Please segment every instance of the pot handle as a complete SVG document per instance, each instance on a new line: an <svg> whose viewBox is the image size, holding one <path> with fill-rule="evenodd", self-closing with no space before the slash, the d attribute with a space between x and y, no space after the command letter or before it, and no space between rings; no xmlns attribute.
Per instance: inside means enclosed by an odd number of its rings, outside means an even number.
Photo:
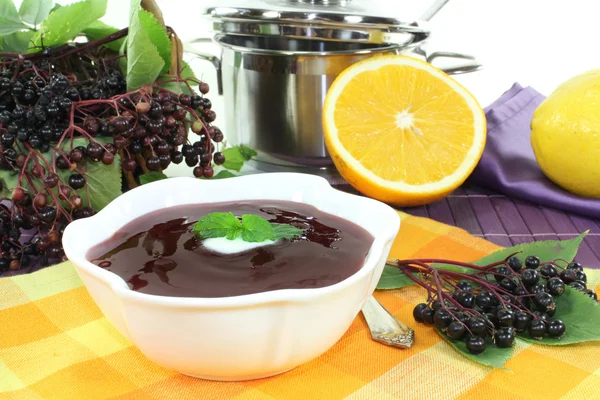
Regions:
<svg viewBox="0 0 600 400"><path fill-rule="evenodd" d="M222 71L221 60L219 56L217 56L197 50L190 44L201 42L210 42L212 39L196 39L195 41L189 42L184 43L184 53L188 53L193 55L201 59L212 63L216 70L217 76L218 94L223 95Z"/></svg>
<svg viewBox="0 0 600 400"><path fill-rule="evenodd" d="M430 54L425 58L427 62L433 65L433 61L437 58L451 58L467 60L471 60L471 62L461 65L453 67L445 68L439 68L443 71L449 75L455 75L473 72L480 70L484 66L478 62L474 56L459 53L438 51L440 52L434 52Z"/></svg>

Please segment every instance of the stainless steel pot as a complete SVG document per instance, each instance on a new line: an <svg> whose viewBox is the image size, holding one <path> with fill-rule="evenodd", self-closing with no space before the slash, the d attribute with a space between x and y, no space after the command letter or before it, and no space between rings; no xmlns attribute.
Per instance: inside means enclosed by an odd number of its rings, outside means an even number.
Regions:
<svg viewBox="0 0 600 400"><path fill-rule="evenodd" d="M213 63L217 69L220 93L224 95L225 111L225 132L232 142L246 144L259 152L255 160L285 166L295 166L325 168L333 166L324 145L321 117L323 103L328 89L338 75L352 64L370 57L389 54L409 54L430 62L439 57L468 59L469 63L452 68L448 73L462 73L476 70L481 67L472 57L453 53L434 53L427 56L421 47L429 35L428 31L417 24L397 24L393 33L396 43L380 42L375 30L365 30L361 35L359 27L342 28L329 16L319 32L314 34L320 39L297 38L307 34L306 29L295 31L288 28L298 24L288 15L283 18L285 29L274 30L273 18L266 22L258 17L255 11L238 12L236 18L219 18L217 27L221 32L212 39L221 47L221 55L217 57L200 52L190 44L186 45L186 50ZM256 20L260 21L263 34L256 34ZM360 39L348 41L340 40L346 34ZM369 29L374 29L374 21L370 20Z"/></svg>

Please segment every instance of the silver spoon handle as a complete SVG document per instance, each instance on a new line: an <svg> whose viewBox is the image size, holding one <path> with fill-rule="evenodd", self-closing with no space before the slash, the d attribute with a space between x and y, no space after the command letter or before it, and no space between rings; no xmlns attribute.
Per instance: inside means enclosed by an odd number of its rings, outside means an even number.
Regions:
<svg viewBox="0 0 600 400"><path fill-rule="evenodd" d="M371 295L363 307L362 312L369 327L373 340L389 346L401 348L410 348L414 342L414 331L409 327L395 318Z"/></svg>

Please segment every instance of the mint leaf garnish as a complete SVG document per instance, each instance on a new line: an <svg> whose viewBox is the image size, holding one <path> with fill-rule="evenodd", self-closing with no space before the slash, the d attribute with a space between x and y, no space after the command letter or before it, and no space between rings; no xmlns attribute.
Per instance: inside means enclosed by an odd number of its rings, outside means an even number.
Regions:
<svg viewBox="0 0 600 400"><path fill-rule="evenodd" d="M279 239L291 239L301 235L305 231L295 227L291 225L285 224L278 224L272 223L271 226L275 233L275 236Z"/></svg>
<svg viewBox="0 0 600 400"><path fill-rule="evenodd" d="M226 237L231 240L235 239L242 230L242 226L238 218L232 213L216 212L207 215L199 220L193 227L193 232L204 238L211 238Z"/></svg>
<svg viewBox="0 0 600 400"><path fill-rule="evenodd" d="M248 214L242 215L242 239L247 242L261 242L267 240L273 240L275 236L275 233L270 223L266 220L256 215Z"/></svg>
<svg viewBox="0 0 600 400"><path fill-rule="evenodd" d="M215 238L224 237L230 240L240 237L247 242L261 242L269 240L274 241L282 239L292 239L301 235L305 231L291 225L272 223L259 216L251 214L245 214L241 216L241 221L231 213L216 212L207 215L199 220L193 227L193 232L203 238Z"/></svg>

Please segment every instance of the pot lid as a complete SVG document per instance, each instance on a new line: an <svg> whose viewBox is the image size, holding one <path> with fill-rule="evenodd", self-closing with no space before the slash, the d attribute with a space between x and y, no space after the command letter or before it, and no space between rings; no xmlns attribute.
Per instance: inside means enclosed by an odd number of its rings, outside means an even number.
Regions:
<svg viewBox="0 0 600 400"><path fill-rule="evenodd" d="M374 0L359 1L343 0L242 0L236 5L225 7L221 6L211 7L205 10L204 14L211 18L213 31L222 34L272 36L330 41L352 42L382 44L390 43L402 45L422 41L430 35L425 22L413 19L408 14L401 18L386 16L386 6L380 6L378 11ZM429 3L439 4L441 0L433 0ZM410 4L427 2L404 2Z"/></svg>

